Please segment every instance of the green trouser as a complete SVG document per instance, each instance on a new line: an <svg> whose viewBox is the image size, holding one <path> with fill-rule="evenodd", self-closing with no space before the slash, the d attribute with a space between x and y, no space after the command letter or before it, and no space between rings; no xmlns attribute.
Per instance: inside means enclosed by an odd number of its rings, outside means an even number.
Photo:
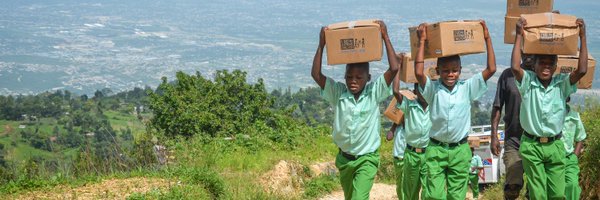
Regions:
<svg viewBox="0 0 600 200"><path fill-rule="evenodd" d="M416 200L420 199L419 194L421 187L426 182L426 176L425 153L418 153L411 150L407 148L405 153L404 164L404 180L402 187L404 194L402 199L407 200ZM426 193L424 189L421 195L423 199L426 197Z"/></svg>
<svg viewBox="0 0 600 200"><path fill-rule="evenodd" d="M566 198L568 200L578 200L580 196L581 190L580 186L579 185L579 174L580 170L578 164L578 159L576 155L575 154L571 154L566 157L565 176L565 182L566 186L565 190Z"/></svg>
<svg viewBox="0 0 600 200"><path fill-rule="evenodd" d="M472 190L473 195L473 199L478 199L479 195L479 185L478 180L479 182L479 178L478 174L469 174L470 189Z"/></svg>
<svg viewBox="0 0 600 200"><path fill-rule="evenodd" d="M403 199L401 198L403 195L403 187L402 189L403 181L403 176L404 160L402 159L394 158L394 166L396 177L396 192L399 199Z"/></svg>
<svg viewBox="0 0 600 200"><path fill-rule="evenodd" d="M464 143L454 147L444 146L431 142L430 142L425 154L427 171L427 179L425 185L425 191L427 191L426 199L439 199L464 200L466 196L468 185L468 179L470 168L471 151L467 143Z"/></svg>
<svg viewBox="0 0 600 200"><path fill-rule="evenodd" d="M358 157L356 160L351 160L343 156L340 151L336 157L335 164L340 173L340 180L344 194L346 200L364 200L369 199L369 194L372 187L375 176L380 163L379 158L380 157L378 151L366 154Z"/></svg>
<svg viewBox="0 0 600 200"><path fill-rule="evenodd" d="M565 199L565 152L564 143L560 140L555 140L551 142L541 143L528 137L523 135L521 139L521 145L519 150L521 154L525 175L527 179L527 187L529 191L529 199L534 200L557 199Z"/></svg>

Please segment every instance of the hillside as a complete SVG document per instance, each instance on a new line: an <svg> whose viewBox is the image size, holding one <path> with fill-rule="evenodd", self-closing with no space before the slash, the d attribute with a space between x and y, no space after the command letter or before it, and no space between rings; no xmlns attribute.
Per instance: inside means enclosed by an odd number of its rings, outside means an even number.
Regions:
<svg viewBox="0 0 600 200"><path fill-rule="evenodd" d="M276 90L268 93L260 79L253 83L248 83L245 73L240 71L218 71L211 80L199 74L177 73L175 81L166 79L155 89L148 88L113 94L109 90L95 92L94 97L76 96L65 90L31 96L0 97L0 196L16 199L33 199L37 198L58 199L68 198L83 199L338 199L340 194L337 172L333 162L337 150L330 137L331 109L318 95L318 89L310 88L294 92L287 90ZM581 113L589 135L586 151L581 160L584 194L591 199L598 197L598 175L592 166L599 165L597 155L590 153L600 151L600 102L590 97ZM391 142L381 142L381 162L373 194L374 199L393 199L394 177L391 153ZM491 185L483 194L485 199L498 199L502 184ZM475 106L473 120L488 118L486 106ZM389 126L389 122L382 120L384 128Z"/></svg>

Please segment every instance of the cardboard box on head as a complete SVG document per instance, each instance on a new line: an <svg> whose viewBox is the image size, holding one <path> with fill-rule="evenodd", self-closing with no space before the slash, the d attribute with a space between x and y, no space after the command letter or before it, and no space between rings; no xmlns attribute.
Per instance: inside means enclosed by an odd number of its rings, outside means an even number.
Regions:
<svg viewBox="0 0 600 200"><path fill-rule="evenodd" d="M358 21L342 22L329 25L327 30L325 32L327 59L328 65L343 64L367 62L381 60L383 49L382 39L379 24L375 23L376 20L360 20Z"/></svg>
<svg viewBox="0 0 600 200"><path fill-rule="evenodd" d="M425 58L433 58L444 57L454 55L460 55L480 53L485 52L485 42L483 32L483 28L478 20L468 20L466 21L448 21L428 24L427 29L427 39L425 45ZM409 27L410 36L411 54L416 56L419 45L419 40L417 34L417 27Z"/></svg>
<svg viewBox="0 0 600 200"><path fill-rule="evenodd" d="M553 9L553 0L507 0L507 11L506 15L509 16L518 17L522 14L529 14L538 13L551 12Z"/></svg>
<svg viewBox="0 0 600 200"><path fill-rule="evenodd" d="M516 24L520 17L505 16L505 24L504 43L507 44L514 44L516 35Z"/></svg>
<svg viewBox="0 0 600 200"><path fill-rule="evenodd" d="M578 69L579 55L558 55L557 67L555 73L555 74L564 73L570 73ZM594 79L594 75L596 60L588 53L588 69L586 75L580 79L576 86L580 89L589 89L592 87L592 83Z"/></svg>
<svg viewBox="0 0 600 200"><path fill-rule="evenodd" d="M402 61L404 67L400 68L399 72L400 80L406 83L417 83L417 80L415 76L415 71L414 60L411 56L411 53L406 53L403 60ZM438 75L436 70L437 66L437 58L430 58L424 60L424 72L426 76L430 77L430 79L435 80L439 79L439 75Z"/></svg>
<svg viewBox="0 0 600 200"><path fill-rule="evenodd" d="M525 31L523 45L523 53L530 54L568 55L573 55L577 54L579 39L579 28L576 23L577 18L574 16L551 13L539 13L537 14L523 14L522 16L526 21Z"/></svg>

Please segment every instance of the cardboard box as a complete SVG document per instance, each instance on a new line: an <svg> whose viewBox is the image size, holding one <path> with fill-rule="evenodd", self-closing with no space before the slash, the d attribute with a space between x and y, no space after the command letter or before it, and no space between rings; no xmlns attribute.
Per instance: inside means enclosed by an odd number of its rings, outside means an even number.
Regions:
<svg viewBox="0 0 600 200"><path fill-rule="evenodd" d="M433 58L444 57L454 55L459 55L479 53L485 52L485 42L483 34L483 28L479 21L447 21L427 25L427 39L425 45L425 58ZM409 27L411 51L412 55L416 55L419 45L419 40L417 34L416 27Z"/></svg>
<svg viewBox="0 0 600 200"><path fill-rule="evenodd" d="M379 24L375 23L375 20L361 20L357 21L343 22L329 25L325 33L327 57L327 62L329 65L367 62L381 60L383 51L382 48L383 46Z"/></svg>
<svg viewBox="0 0 600 200"><path fill-rule="evenodd" d="M412 58L410 53L406 53L404 58L402 62L404 67L399 70L399 72L400 80L406 83L417 83L418 81L416 80L414 63L414 59ZM430 77L430 79L435 80L439 79L439 75L438 75L436 70L437 66L437 58L432 58L428 59L424 59L424 71L425 75Z"/></svg>
<svg viewBox="0 0 600 200"><path fill-rule="evenodd" d="M386 109L384 113L384 116L394 123L397 124L401 124L403 121L403 112L399 109L396 106L397 102L395 98L392 98L392 100Z"/></svg>
<svg viewBox="0 0 600 200"><path fill-rule="evenodd" d="M579 40L579 29L576 23L576 17L574 16L549 13L541 13L537 14L525 14L521 16L526 19L527 23L525 27L525 32L523 46L523 53L528 54L542 54L565 55L573 55L577 53Z"/></svg>
<svg viewBox="0 0 600 200"><path fill-rule="evenodd" d="M516 35L516 24L520 17L505 16L505 24L504 43L507 44L514 44L515 39Z"/></svg>
<svg viewBox="0 0 600 200"><path fill-rule="evenodd" d="M478 137L469 136L468 139L468 143L470 148L471 147L475 148L480 146L480 138Z"/></svg>
<svg viewBox="0 0 600 200"><path fill-rule="evenodd" d="M564 73L570 73L574 71L578 68L579 56L577 55L559 55L556 69L555 74ZM589 89L592 87L592 83L594 79L594 74L596 61L592 56L588 54L588 68L587 72L585 76L581 78L577 85L578 89Z"/></svg>
<svg viewBox="0 0 600 200"><path fill-rule="evenodd" d="M521 15L522 14L530 14L537 13L552 12L553 8L553 0L508 0L507 3L507 16L512 16L517 17Z"/></svg>

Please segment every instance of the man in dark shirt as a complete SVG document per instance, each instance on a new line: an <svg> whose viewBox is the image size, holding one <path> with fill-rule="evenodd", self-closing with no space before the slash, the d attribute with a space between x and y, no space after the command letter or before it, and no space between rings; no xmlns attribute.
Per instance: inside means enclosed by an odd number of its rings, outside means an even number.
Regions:
<svg viewBox="0 0 600 200"><path fill-rule="evenodd" d="M523 167L521 158L519 152L520 140L523 130L520 124L519 116L521 100L520 94L515 83L515 78L511 69L509 68L502 72L497 84L497 88L492 110L491 122L492 128L491 151L495 156L499 156L501 149L498 134L498 126L500 119L502 107L504 106L505 113L503 120L505 124L504 151L503 160L506 171L506 178L504 188L504 198L510 200L517 199L520 191L523 187ZM528 55L523 55L522 67L527 70L530 70L534 63L533 57Z"/></svg>

